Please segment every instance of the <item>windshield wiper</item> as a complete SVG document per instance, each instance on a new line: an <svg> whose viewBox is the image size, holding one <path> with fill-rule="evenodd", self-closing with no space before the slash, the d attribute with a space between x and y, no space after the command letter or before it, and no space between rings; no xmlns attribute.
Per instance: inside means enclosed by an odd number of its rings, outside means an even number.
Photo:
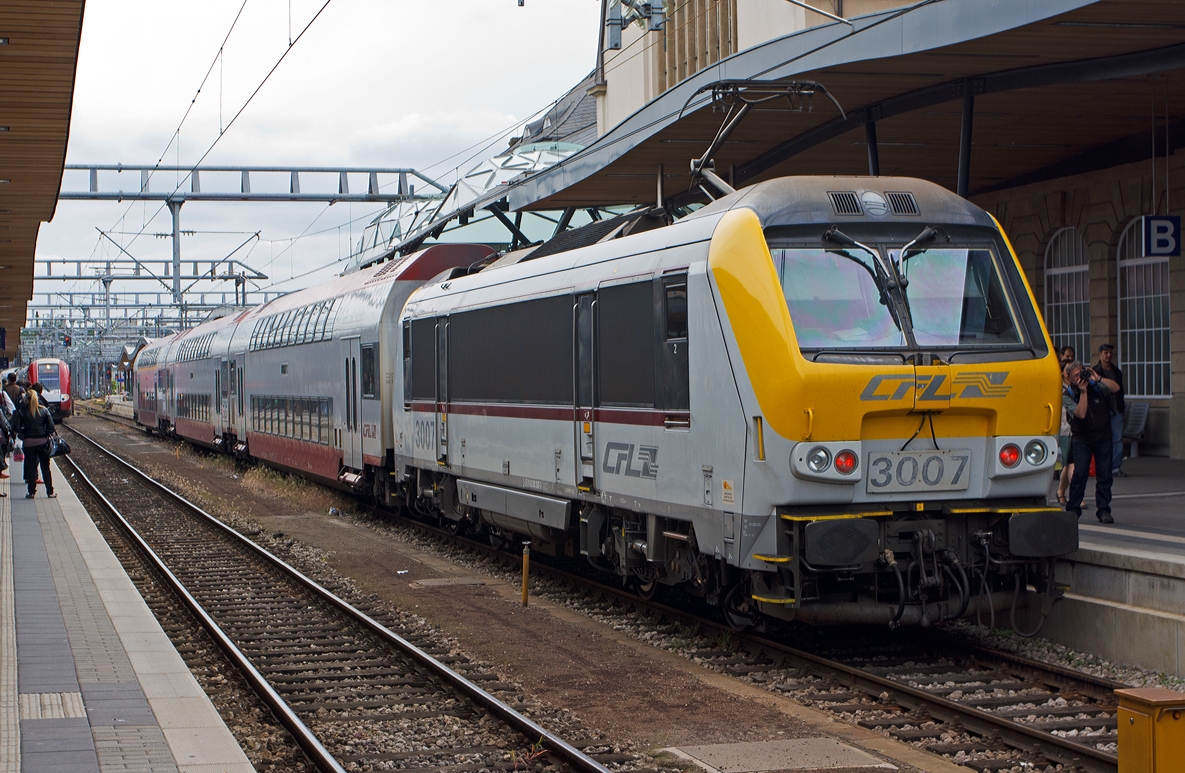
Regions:
<svg viewBox="0 0 1185 773"><path fill-rule="evenodd" d="M847 252L842 250L837 251L837 253L855 262L869 272L881 294L881 304L886 303L885 297L888 290L893 284L892 279L886 275L880 264L879 255L871 248L856 241L833 225L823 235L823 240L837 243L849 247L855 247L867 253L872 259L872 266Z"/></svg>
<svg viewBox="0 0 1185 773"><path fill-rule="evenodd" d="M907 298L904 293L906 282L898 272L892 261L888 261L892 271L891 277L881 264L881 256L871 248L857 241L843 232L833 224L823 235L822 239L862 250L872 258L873 268L869 268L863 261L844 251L837 252L859 264L871 273L880 294L880 303L887 307L895 324L906 336L908 341L912 336L912 320ZM893 293L894 289L900 293L895 298L900 300L902 309L898 310Z"/></svg>
<svg viewBox="0 0 1185 773"><path fill-rule="evenodd" d="M902 248L900 252L900 263L903 265L905 261L914 256L924 253L927 248L919 248L911 250L915 245L922 244L934 241L940 232L944 237L946 242L951 242L950 236L942 229L936 226L927 226L920 234Z"/></svg>

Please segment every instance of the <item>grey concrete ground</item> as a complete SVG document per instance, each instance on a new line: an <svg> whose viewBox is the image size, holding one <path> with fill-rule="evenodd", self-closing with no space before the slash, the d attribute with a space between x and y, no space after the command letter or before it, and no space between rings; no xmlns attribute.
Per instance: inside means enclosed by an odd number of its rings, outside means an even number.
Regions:
<svg viewBox="0 0 1185 773"><path fill-rule="evenodd" d="M1159 457L1141 457L1124 460L1123 470L1128 476L1115 478L1112 490L1112 513L1116 524L1102 528L1115 531L1118 535L1135 531L1145 534L1161 534L1169 536L1185 536L1185 460L1175 460ZM1092 478L1088 483L1084 500L1082 523L1099 525L1095 517L1095 484ZM1050 502L1056 504L1055 491L1051 490Z"/></svg>

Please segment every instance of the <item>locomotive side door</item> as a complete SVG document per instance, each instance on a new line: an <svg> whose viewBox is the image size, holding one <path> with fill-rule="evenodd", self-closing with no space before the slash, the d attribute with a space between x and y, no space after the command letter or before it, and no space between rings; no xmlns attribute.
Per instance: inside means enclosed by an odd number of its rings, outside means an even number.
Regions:
<svg viewBox="0 0 1185 773"><path fill-rule="evenodd" d="M588 492L596 489L594 397L595 372L594 317L596 306L595 293L586 293L576 296L574 307L574 356L575 395L574 430L576 449L574 456L576 463L575 478L579 490Z"/></svg>
<svg viewBox="0 0 1185 773"><path fill-rule="evenodd" d="M448 372L448 341L449 317L439 317L436 324L436 398L435 414L436 426L436 455L438 464L448 466L448 411L449 395Z"/></svg>

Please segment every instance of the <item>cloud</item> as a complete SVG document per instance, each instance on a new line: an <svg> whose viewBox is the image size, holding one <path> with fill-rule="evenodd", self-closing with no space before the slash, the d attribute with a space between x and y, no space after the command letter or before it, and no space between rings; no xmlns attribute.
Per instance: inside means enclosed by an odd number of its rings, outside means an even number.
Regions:
<svg viewBox="0 0 1185 773"><path fill-rule="evenodd" d="M206 164L429 167L544 107L582 79L593 66L600 0L531 0L522 8L513 0L334 0L229 130L219 135L288 46L288 3L248 3L200 95L193 98L241 5L241 0L206 0L201 3L163 3L158 0L89 0L86 8L67 158L69 163L153 164L167 147L164 163L191 164L213 145ZM249 262L276 278L300 274L348 253L376 206L310 204L194 204L182 208L182 227L200 232L182 239L183 258L207 261L221 258L245 237L237 231L262 233ZM160 204L62 202L52 223L42 226L38 246L39 259L118 254L95 229L145 233L129 249L140 258L169 260L172 242L150 235L171 230L167 209L148 222ZM293 35L306 24L324 0L291 0ZM469 151L430 171L433 177L446 179L454 166L470 167ZM306 237L278 258L287 243L316 219L309 231L330 230ZM84 188L86 173L69 173L65 187ZM59 292L66 284L42 282L36 292ZM188 109L178 151L172 133ZM174 173L161 173L154 186L175 183ZM507 147L503 138L484 153L491 156ZM119 185L130 190L139 183L129 173ZM317 280L318 274L286 284L286 289ZM95 285L92 278L72 285Z"/></svg>

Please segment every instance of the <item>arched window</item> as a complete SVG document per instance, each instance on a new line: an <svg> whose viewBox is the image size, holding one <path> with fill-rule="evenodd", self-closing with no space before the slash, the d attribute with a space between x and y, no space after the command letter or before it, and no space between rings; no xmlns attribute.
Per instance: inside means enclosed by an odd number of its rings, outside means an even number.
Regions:
<svg viewBox="0 0 1185 773"><path fill-rule="evenodd" d="M1056 231L1045 252L1045 320L1054 345L1059 350L1066 346L1073 346L1079 360L1090 358L1090 310L1089 269L1086 245L1082 234L1072 226Z"/></svg>
<svg viewBox="0 0 1185 773"><path fill-rule="evenodd" d="M1118 274L1118 360L1124 373L1126 395L1134 397L1171 397L1169 262L1167 257L1142 257L1142 218L1137 217L1122 231L1117 250Z"/></svg>

